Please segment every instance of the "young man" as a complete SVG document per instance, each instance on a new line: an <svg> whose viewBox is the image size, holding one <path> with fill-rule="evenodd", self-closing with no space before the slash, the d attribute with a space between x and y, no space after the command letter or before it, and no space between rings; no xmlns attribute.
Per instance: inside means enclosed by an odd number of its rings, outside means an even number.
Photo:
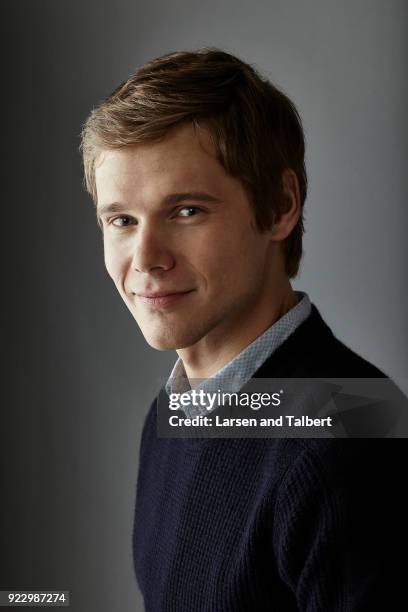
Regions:
<svg viewBox="0 0 408 612"><path fill-rule="evenodd" d="M160 399L166 401L174 388L188 390L196 378L218 383L235 376L244 384L252 378L382 378L382 372L344 346L332 333L306 294L293 291L290 280L297 274L302 253L303 211L307 188L304 160L304 136L294 103L250 66L225 52L212 49L169 54L144 65L92 112L83 129L82 142L87 190L92 195L103 236L106 269L149 344L160 350L177 349L178 360ZM329 610L370 610L395 598L402 583L398 575L396 531L402 527L397 447L380 440L301 439L174 439L157 437L157 398L147 416L142 437L134 530L134 558L137 577L147 611Z"/></svg>

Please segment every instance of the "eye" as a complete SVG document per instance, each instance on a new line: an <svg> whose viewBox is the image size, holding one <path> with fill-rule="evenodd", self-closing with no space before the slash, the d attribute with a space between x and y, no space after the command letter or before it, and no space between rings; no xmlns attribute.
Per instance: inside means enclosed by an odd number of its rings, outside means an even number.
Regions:
<svg viewBox="0 0 408 612"><path fill-rule="evenodd" d="M133 218L129 216L125 215L121 215L114 218L110 221L110 224L116 227L121 228L126 227L132 224L133 224Z"/></svg>
<svg viewBox="0 0 408 612"><path fill-rule="evenodd" d="M200 208L193 206L186 206L181 208L178 212L178 216L186 217L190 217L194 216L198 213L202 212Z"/></svg>

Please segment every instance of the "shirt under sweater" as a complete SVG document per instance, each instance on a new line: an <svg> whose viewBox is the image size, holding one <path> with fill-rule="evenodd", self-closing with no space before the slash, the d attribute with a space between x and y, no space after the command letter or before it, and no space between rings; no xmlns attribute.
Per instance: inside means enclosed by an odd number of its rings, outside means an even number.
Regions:
<svg viewBox="0 0 408 612"><path fill-rule="evenodd" d="M209 379L199 381L195 380L194 389L206 393L214 393L219 389L230 392L237 392L245 385L266 360L296 329L311 314L311 303L308 294L298 291L294 293L298 303L293 307L243 350ZM185 397L191 389L189 380L186 374L182 360L179 358L173 368L165 387L168 395L172 393L183 393ZM209 415L209 409L201 403L197 406L193 405L183 406L183 410L187 417L193 418L198 415Z"/></svg>

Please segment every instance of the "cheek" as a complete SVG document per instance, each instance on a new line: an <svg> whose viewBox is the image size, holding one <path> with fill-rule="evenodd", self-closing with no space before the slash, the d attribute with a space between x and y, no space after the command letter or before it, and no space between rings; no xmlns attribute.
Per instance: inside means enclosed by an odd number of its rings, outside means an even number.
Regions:
<svg viewBox="0 0 408 612"><path fill-rule="evenodd" d="M210 291L234 294L236 290L246 284L253 273L253 269L258 259L254 250L254 245L248 232L236 232L227 233L223 227L223 232L217 235L206 236L201 240L196 239L190 251L189 263L195 268L195 273L203 278Z"/></svg>
<svg viewBox="0 0 408 612"><path fill-rule="evenodd" d="M109 275L116 285L123 276L125 268L124 258L121 254L117 249L113 249L109 243L104 243L104 257L105 267Z"/></svg>
<svg viewBox="0 0 408 612"><path fill-rule="evenodd" d="M242 291L258 285L265 272L266 252L266 244L262 237L255 235L249 228L247 232L237 233L233 239L225 243L225 248L220 266L223 272L223 280L224 286L229 288L233 293Z"/></svg>
<svg viewBox="0 0 408 612"><path fill-rule="evenodd" d="M210 260L216 265L220 265L226 269L234 269L238 270L243 267L245 268L260 257L264 251L264 245L262 239L254 233L251 227L246 225L239 227L231 227L229 231L224 231L222 235L218 236L212 245L213 248L208 252Z"/></svg>

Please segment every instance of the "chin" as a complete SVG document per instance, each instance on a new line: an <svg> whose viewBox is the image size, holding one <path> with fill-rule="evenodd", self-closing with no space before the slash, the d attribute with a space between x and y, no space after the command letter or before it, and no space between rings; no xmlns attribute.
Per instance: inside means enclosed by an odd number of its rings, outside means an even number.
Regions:
<svg viewBox="0 0 408 612"><path fill-rule="evenodd" d="M147 338L145 337L146 340L150 347L156 350L163 351L176 350L178 347L174 345L174 343L167 341L163 341L155 339Z"/></svg>
<svg viewBox="0 0 408 612"><path fill-rule="evenodd" d="M190 332L183 331L176 332L173 330L166 329L158 333L146 332L142 331L143 334L146 341L153 349L164 351L182 349L191 346L197 342L200 338L197 338L197 335Z"/></svg>

